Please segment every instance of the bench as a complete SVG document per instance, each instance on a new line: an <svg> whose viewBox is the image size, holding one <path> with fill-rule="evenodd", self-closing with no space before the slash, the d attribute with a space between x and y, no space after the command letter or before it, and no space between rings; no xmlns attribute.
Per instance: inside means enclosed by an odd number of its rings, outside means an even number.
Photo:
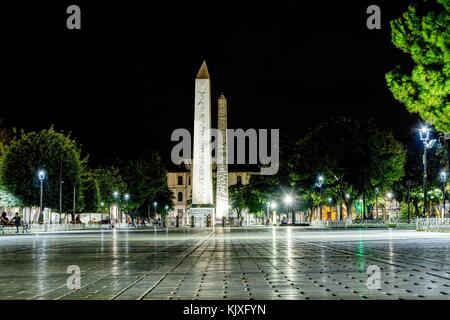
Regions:
<svg viewBox="0 0 450 320"><path fill-rule="evenodd" d="M15 223L10 223L6 224L0 224L0 230L4 235L5 231L7 231L9 230L13 232L16 232L16 226L13 224ZM21 223L21 224L19 227L19 228L22 232L23 233L29 233L27 232L31 229L30 228L29 224L25 223Z"/></svg>

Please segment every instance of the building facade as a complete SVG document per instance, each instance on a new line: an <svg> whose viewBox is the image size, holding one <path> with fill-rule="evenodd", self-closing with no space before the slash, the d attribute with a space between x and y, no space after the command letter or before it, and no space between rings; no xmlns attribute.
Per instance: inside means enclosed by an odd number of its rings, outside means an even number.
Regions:
<svg viewBox="0 0 450 320"><path fill-rule="evenodd" d="M192 176L190 171L172 171L167 173L167 183L169 188L173 193L174 197L173 201L174 205L174 209L169 214L169 223L175 225L177 216L178 216L180 225L189 225L189 208L192 201ZM228 186L240 183L243 184L248 184L252 175L257 173L240 171L238 172L228 172ZM213 175L213 182L215 185L216 177L216 173L214 170Z"/></svg>

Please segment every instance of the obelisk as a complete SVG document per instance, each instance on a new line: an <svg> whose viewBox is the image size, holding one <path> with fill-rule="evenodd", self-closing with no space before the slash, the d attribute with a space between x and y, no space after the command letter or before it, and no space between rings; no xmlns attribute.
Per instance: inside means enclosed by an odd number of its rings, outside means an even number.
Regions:
<svg viewBox="0 0 450 320"><path fill-rule="evenodd" d="M192 168L192 201L190 213L194 218L194 227L206 227L208 215L212 220L214 219L213 196L212 169L211 144L211 111L210 88L210 79L206 63L204 61L196 77L195 84L195 104L194 127L193 159Z"/></svg>
<svg viewBox="0 0 450 320"><path fill-rule="evenodd" d="M223 217L228 218L228 169L227 146L227 100L222 92L218 100L218 130L217 153L217 172L216 195L216 224L222 224Z"/></svg>

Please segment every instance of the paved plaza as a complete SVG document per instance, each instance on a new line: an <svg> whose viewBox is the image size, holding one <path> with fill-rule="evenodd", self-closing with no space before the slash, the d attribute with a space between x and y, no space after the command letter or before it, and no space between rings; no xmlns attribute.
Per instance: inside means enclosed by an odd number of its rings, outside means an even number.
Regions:
<svg viewBox="0 0 450 320"><path fill-rule="evenodd" d="M450 299L450 234L429 233L403 230L314 230L297 227L235 228L158 230L150 229L127 231L101 231L0 236L0 299L221 299ZM371 265L377 265L381 271L381 289L371 289L367 287L367 268ZM81 273L81 288L77 290L67 289L67 280L70 275L66 272L69 265L79 266Z"/></svg>

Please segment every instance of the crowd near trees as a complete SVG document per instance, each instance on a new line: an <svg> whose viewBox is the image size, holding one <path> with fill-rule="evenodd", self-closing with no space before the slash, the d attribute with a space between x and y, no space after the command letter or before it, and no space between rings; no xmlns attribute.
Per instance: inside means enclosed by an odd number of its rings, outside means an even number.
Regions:
<svg viewBox="0 0 450 320"><path fill-rule="evenodd" d="M37 173L42 170L46 175L42 182L45 193L43 200L43 206L54 211L72 215L70 220L75 221L74 214L85 212L107 212L114 203L120 205L122 210L128 210L132 217L148 217L149 202L157 201L164 207L172 208L172 195L166 183L166 171L159 156L156 152L146 155L124 159L116 159L106 166L102 167L91 167L87 156L82 154L81 148L70 135L56 131L53 127L36 132L17 132L8 130L4 128L0 129L0 207L38 207L40 203L40 181ZM129 199L124 200L125 193L129 195ZM42 215L38 218L42 221Z"/></svg>

